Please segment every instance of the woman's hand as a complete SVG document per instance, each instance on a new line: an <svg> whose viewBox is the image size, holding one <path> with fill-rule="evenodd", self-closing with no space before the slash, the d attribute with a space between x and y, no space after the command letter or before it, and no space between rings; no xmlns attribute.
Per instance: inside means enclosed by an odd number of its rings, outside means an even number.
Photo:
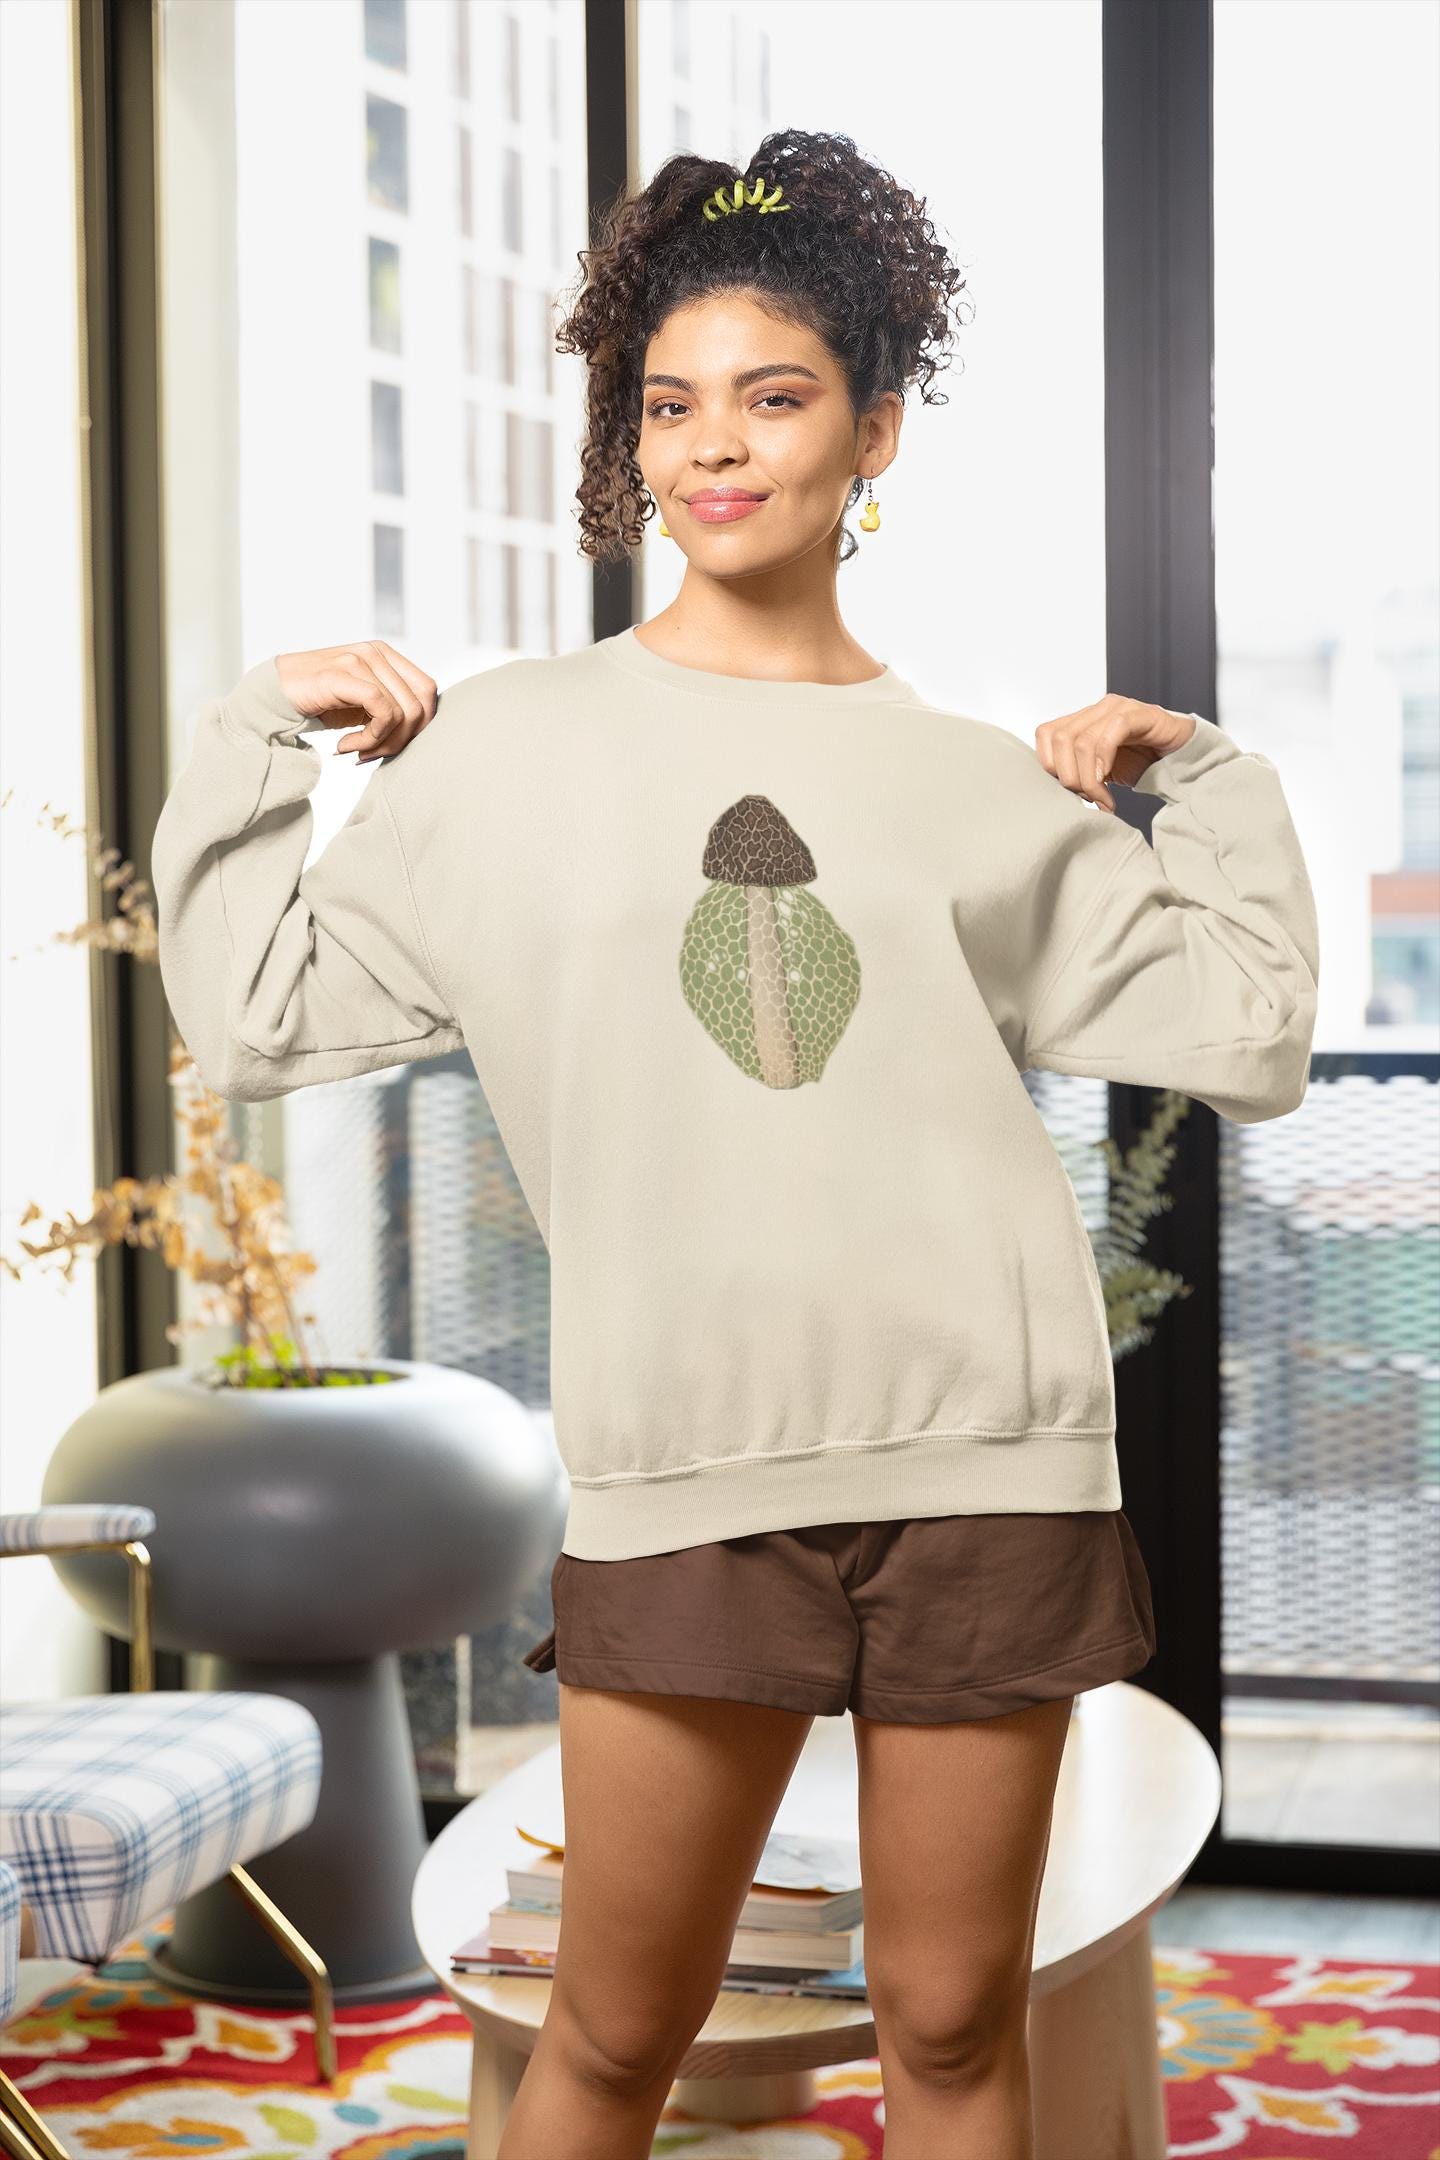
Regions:
<svg viewBox="0 0 1440 2160"><path fill-rule="evenodd" d="M336 742L337 752L357 750L357 764L399 751L434 717L438 696L436 683L419 667L383 640L369 640L277 656L276 667L282 689L299 712L329 727L344 727L363 722L351 735Z"/></svg>
<svg viewBox="0 0 1440 2160"><path fill-rule="evenodd" d="M1111 778L1130 786L1154 760L1182 746L1196 730L1193 716L1110 693L1094 704L1036 727L1036 751L1045 767L1068 788L1113 814L1115 806L1105 781Z"/></svg>

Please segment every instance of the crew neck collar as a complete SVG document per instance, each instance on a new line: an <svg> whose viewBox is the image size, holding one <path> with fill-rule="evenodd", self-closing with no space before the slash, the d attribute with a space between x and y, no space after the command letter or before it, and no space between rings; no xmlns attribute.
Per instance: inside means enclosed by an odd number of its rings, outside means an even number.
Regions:
<svg viewBox="0 0 1440 2160"><path fill-rule="evenodd" d="M844 685L801 680L780 680L735 676L686 666L659 655L636 638L633 625L628 627L594 643L594 652L629 672L675 691L745 703L784 707L850 706L914 701L914 689L887 664L877 676Z"/></svg>

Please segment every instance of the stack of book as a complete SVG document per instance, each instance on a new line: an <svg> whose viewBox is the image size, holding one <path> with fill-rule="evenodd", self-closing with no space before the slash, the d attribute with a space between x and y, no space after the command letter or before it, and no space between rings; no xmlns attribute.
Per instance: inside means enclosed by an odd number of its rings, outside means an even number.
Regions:
<svg viewBox="0 0 1440 2160"><path fill-rule="evenodd" d="M757 1993L864 1998L862 1898L858 1846L850 1841L772 1831L736 1929L722 1987ZM516 1824L518 1843L506 1867L508 1898L491 1909L487 1925L452 1951L452 1970L472 1974L551 1974L560 1932L564 1846Z"/></svg>

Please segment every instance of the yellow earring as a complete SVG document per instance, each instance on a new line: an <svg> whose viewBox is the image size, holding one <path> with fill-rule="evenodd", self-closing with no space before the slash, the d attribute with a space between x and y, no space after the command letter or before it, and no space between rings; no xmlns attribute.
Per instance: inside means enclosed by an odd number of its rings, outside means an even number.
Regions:
<svg viewBox="0 0 1440 2160"><path fill-rule="evenodd" d="M878 531L880 527L880 514L878 505L874 500L872 483L867 478L867 501L859 520L860 529L868 533Z"/></svg>
<svg viewBox="0 0 1440 2160"><path fill-rule="evenodd" d="M661 536L667 537L671 537L670 529L665 523L662 515L659 520L658 527L658 531Z"/></svg>

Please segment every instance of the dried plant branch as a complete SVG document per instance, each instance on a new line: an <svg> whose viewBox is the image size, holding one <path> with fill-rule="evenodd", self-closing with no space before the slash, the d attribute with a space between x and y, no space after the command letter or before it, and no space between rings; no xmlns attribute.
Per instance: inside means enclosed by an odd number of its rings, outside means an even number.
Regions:
<svg viewBox="0 0 1440 2160"><path fill-rule="evenodd" d="M319 1385L319 1375L305 1345L304 1323L313 1323L315 1314L297 1310L297 1290L318 1266L312 1254L291 1249L280 1183L237 1156L223 1100L205 1086L179 1038L172 1040L169 1075L184 1136L184 1168L176 1175L121 1179L94 1192L88 1215L71 1212L50 1221L44 1235L18 1238L18 1257L0 1253L0 1264L14 1280L37 1267L71 1278L76 1260L119 1244L157 1252L172 1271L189 1276L199 1292L191 1319L167 1327L168 1340L217 1324L236 1324L249 1348L274 1355L280 1346L292 1354L306 1385ZM43 1220L43 1211L33 1202L21 1216L22 1227Z"/></svg>
<svg viewBox="0 0 1440 2160"><path fill-rule="evenodd" d="M33 820L38 828L63 839L83 839L91 847L90 866L103 894L116 894L115 911L53 934L55 943L88 944L102 950L127 953L131 957L158 966L158 937L153 892L147 881L136 877L133 862L121 859L119 849L104 846L87 824L75 821L47 801L41 804ZM16 799L13 785L0 798L0 808L10 808Z"/></svg>
<svg viewBox="0 0 1440 2160"><path fill-rule="evenodd" d="M259 1384L318 1385L322 1379L306 1345L305 1328L316 1316L297 1307L298 1288L318 1267L312 1254L292 1250L283 1193L280 1183L240 1157L231 1134L226 1102L207 1087L178 1035L172 1035L168 1076L184 1137L184 1165L176 1176L124 1177L94 1192L86 1216L70 1211L49 1221L43 1235L18 1237L15 1254L0 1253L0 1265L14 1280L38 1269L72 1279L76 1261L117 1245L156 1251L170 1270L189 1276L198 1291L191 1319L166 1328L169 1341L214 1325L237 1325L242 1347L214 1360L218 1377ZM116 895L114 910L55 935L58 943L83 944L158 966L158 935L153 893L116 848L94 844L90 863L104 896ZM90 830L45 803L35 822L63 839L91 838ZM20 1217L21 1228L44 1221L44 1211L33 1201ZM0 809L13 803L13 787L0 800Z"/></svg>

